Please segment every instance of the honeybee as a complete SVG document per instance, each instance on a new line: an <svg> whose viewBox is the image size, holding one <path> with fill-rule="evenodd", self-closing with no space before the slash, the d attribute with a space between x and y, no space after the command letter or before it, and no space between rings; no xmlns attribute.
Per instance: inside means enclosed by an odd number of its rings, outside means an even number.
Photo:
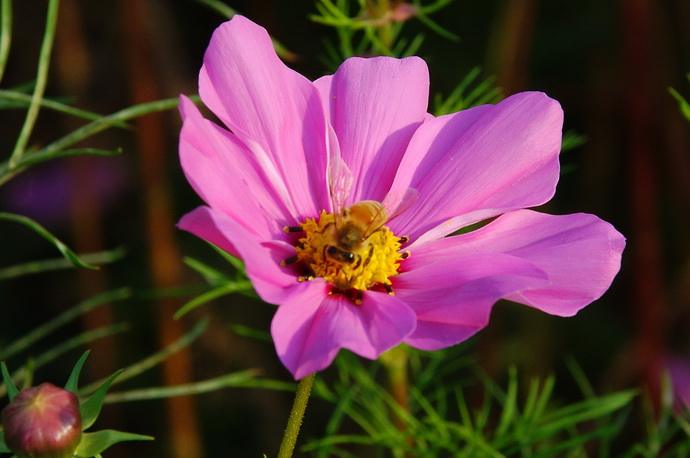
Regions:
<svg viewBox="0 0 690 458"><path fill-rule="evenodd" d="M387 222L388 216L385 207L379 202L371 200L363 200L345 208L335 215L335 220L332 227L333 233L333 244L326 246L325 253L330 259L346 264L354 263L357 257L355 253L367 239Z"/></svg>

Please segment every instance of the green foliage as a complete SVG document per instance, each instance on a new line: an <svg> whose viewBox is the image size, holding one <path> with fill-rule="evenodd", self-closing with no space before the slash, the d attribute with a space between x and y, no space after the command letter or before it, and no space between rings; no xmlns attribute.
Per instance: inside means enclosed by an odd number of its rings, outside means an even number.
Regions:
<svg viewBox="0 0 690 458"><path fill-rule="evenodd" d="M114 381L123 371L119 370L107 378L95 392L89 397L81 402L80 407L82 418L82 424L84 429L88 429L96 420L101 410L107 392Z"/></svg>
<svg viewBox="0 0 690 458"><path fill-rule="evenodd" d="M75 267L79 267L91 269L96 269L97 267L87 263L80 258L73 251L41 225L35 221L25 216L10 213L0 212L0 220L10 221L22 224L31 229L40 236L55 246L65 258L71 262Z"/></svg>
<svg viewBox="0 0 690 458"><path fill-rule="evenodd" d="M64 258L54 258L42 260L32 261L2 268L0 268L0 280L7 280L27 275L31 275L53 271L69 269L73 268L74 264L68 259ZM96 266L113 263L123 258L127 251L122 247L111 250L82 254L78 257L85 263Z"/></svg>
<svg viewBox="0 0 690 458"><path fill-rule="evenodd" d="M88 350L83 353L73 368L71 372L67 382L66 381L65 389L72 392L76 394L78 393L78 381L84 364L90 353Z"/></svg>
<svg viewBox="0 0 690 458"><path fill-rule="evenodd" d="M410 38L402 35L405 22L414 18L438 34L450 40L457 40L458 36L444 29L428 16L436 12L449 4L453 0L437 0L426 4L416 1L411 4L385 1L318 0L315 4L317 13L310 16L312 21L334 28L337 35L337 45L330 41L323 42L327 54L321 59L329 69L334 70L345 59L353 56L384 55L400 57L416 54L424 39L424 34L420 33Z"/></svg>
<svg viewBox="0 0 690 458"><path fill-rule="evenodd" d="M436 115L442 115L467 109L478 105L490 103L496 103L501 100L503 96L500 88L495 85L495 78L491 76L484 79L480 78L481 70L479 67L473 67L448 96L436 95L433 102L433 113Z"/></svg>
<svg viewBox="0 0 690 458"><path fill-rule="evenodd" d="M56 30L59 0L50 0L48 6L45 30L40 52L37 71L36 81L31 102L27 111L26 118L18 137L9 162L10 168L14 168L19 161L24 153L32 131L39 113L41 102L47 83L48 71L50 63L50 58Z"/></svg>
<svg viewBox="0 0 690 458"><path fill-rule="evenodd" d="M125 300L131 297L132 293L129 288L121 288L114 290L102 293L86 300L58 315L12 342L0 349L0 359L7 359L27 349L32 345L51 334L58 329L96 308L107 304Z"/></svg>
<svg viewBox="0 0 690 458"><path fill-rule="evenodd" d="M678 103L679 109L685 118L690 122L690 104L687 99L684 98L678 91L671 87L668 88L670 94L675 98ZM690 72L686 76L690 83Z"/></svg>
<svg viewBox="0 0 690 458"><path fill-rule="evenodd" d="M583 145L587 142L587 137L574 131L570 130L565 132L563 138L561 148L562 152L566 152L577 148Z"/></svg>
<svg viewBox="0 0 690 458"><path fill-rule="evenodd" d="M91 433L83 433L80 443L75 453L78 458L90 458L99 455L104 451L117 443L129 441L150 441L155 439L150 436L141 435L113 430L102 430Z"/></svg>
<svg viewBox="0 0 690 458"><path fill-rule="evenodd" d="M237 293L245 294L251 297L256 297L251 283L247 278L244 272L244 267L241 261L225 252L217 247L211 245L218 254L233 267L232 271L228 273L223 272L199 260L188 257L184 258L184 263L199 274L207 283L208 287L204 292L190 300L180 307L175 313L174 318L178 319L201 306L206 304L211 301L221 297Z"/></svg>
<svg viewBox="0 0 690 458"><path fill-rule="evenodd" d="M222 16L228 19L232 18L237 12L236 10L220 0L196 0L197 2L206 6L217 12ZM292 52L280 42L273 37L271 37L273 46L277 54L283 59L289 62L292 61L297 60L297 55Z"/></svg>
<svg viewBox="0 0 690 458"><path fill-rule="evenodd" d="M365 364L358 358L346 352L337 359L335 379L329 382L317 379L315 395L333 404L333 413L325 426L323 437L306 442L301 450L319 457L342 456L356 456L368 454L402 457L411 455L421 457L454 456L520 457L589 456L590 450L598 450L597 456L610 457L617 449L612 445L632 429L630 414L637 405L634 401L639 398L635 391L622 391L604 395L595 395L581 371L574 375L578 384L585 387L588 393L583 400L565 404L554 396L555 377L533 378L522 384L515 368L509 370L505 388L492 380L455 349L432 354L410 351L410 381L408 406L400 406L386 387L385 367L379 362ZM644 414L648 433L621 456L632 457L653 457L668 452L668 456L686 456L690 448L690 418L674 413L670 406L666 406L657 421L650 407Z"/></svg>
<svg viewBox="0 0 690 458"><path fill-rule="evenodd" d="M13 381L13 380L8 371L8 369L4 361L0 363L0 370L2 377L3 383L6 388L7 393L10 401L12 401L19 391Z"/></svg>
<svg viewBox="0 0 690 458"><path fill-rule="evenodd" d="M0 430L0 453L12 453L6 445L4 438L4 434L2 430Z"/></svg>

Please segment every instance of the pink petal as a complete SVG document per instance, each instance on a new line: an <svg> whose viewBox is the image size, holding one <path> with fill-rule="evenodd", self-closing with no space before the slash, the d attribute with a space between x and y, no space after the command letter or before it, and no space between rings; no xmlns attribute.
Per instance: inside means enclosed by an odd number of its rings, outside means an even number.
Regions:
<svg viewBox="0 0 690 458"><path fill-rule="evenodd" d="M347 349L361 356L372 359L377 358L381 353L398 344L415 328L415 316L411 309L398 299L382 293L365 292L362 305L355 305L349 300L339 295L328 296L329 287L321 278L307 283L303 283L296 287L293 293L278 308L271 325L271 333L280 359L297 380L307 375L325 368L331 363L341 348Z"/></svg>
<svg viewBox="0 0 690 458"><path fill-rule="evenodd" d="M282 226L296 223L282 203L288 199L281 180L282 189L267 178L246 147L230 132L203 118L194 104L187 97L181 96L180 107L183 120L179 148L181 165L189 182L202 199L213 208L229 216L246 230L254 234L260 239L268 239L282 235Z"/></svg>
<svg viewBox="0 0 690 458"><path fill-rule="evenodd" d="M328 196L326 186L326 128L325 119L317 91L310 81L285 66L276 55L266 30L241 16L237 15L216 29L207 50L199 79L199 91L203 101L250 149L267 173L279 177L286 185L290 198L289 202L293 215L299 219L316 215L324 208L328 208Z"/></svg>
<svg viewBox="0 0 690 458"><path fill-rule="evenodd" d="M262 243L253 235L231 218L208 207L199 207L187 214L178 222L178 227L199 237L240 258L244 261L247 274L260 297L267 302L276 304L281 303L294 287L298 285L294 275L280 267L279 262L289 252L284 248L285 242L268 242Z"/></svg>
<svg viewBox="0 0 690 458"><path fill-rule="evenodd" d="M398 171L390 193L399 193L410 187L417 189L420 197L408 210L390 223L396 233L407 235L414 240L424 235L423 241L441 237L469 224L515 209L540 205L553 197L559 174L558 154L560 149L563 113L558 103L542 93L526 92L509 97L495 106L483 106L451 115L428 120L416 131ZM437 230L425 235L438 226Z"/></svg>
<svg viewBox="0 0 690 458"><path fill-rule="evenodd" d="M523 259L545 272L548 278L548 285L526 285L502 297L534 307L548 313L561 316L571 316L601 296L609 287L620 268L621 254L625 245L625 238L611 225L590 214L549 215L527 210L521 210L504 214L483 228L463 235L441 239L420 246L406 262L405 268L410 270L447 259L456 262L460 271L465 258L478 255L507 255Z"/></svg>
<svg viewBox="0 0 690 458"><path fill-rule="evenodd" d="M314 83L318 89L324 105L329 107L326 111L338 137L342 156L349 167L355 180L350 202L366 199L383 200L393 180L395 172L412 135L426 115L429 85L428 70L425 61L416 57L397 59L386 57L371 58L351 58L346 60L332 77L328 76L321 78Z"/></svg>
<svg viewBox="0 0 690 458"><path fill-rule="evenodd" d="M434 260L425 257L425 263L419 262L412 265L405 264L406 268L412 268L394 278L394 286L397 296L414 310L417 316L417 326L413 333L404 341L414 347L426 350L434 350L450 346L465 340L487 325L494 302L506 295L529 286L544 285L547 281L546 274L527 260L504 254L478 254L459 257L440 257ZM410 261L418 256L414 252Z"/></svg>

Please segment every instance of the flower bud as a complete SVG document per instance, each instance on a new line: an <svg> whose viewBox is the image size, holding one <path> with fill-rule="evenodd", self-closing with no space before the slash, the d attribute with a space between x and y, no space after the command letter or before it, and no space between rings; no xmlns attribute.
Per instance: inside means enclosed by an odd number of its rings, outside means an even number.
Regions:
<svg viewBox="0 0 690 458"><path fill-rule="evenodd" d="M20 458L71 458L80 441L81 435L81 418L78 399L74 393L48 383L44 383L36 387L26 389L19 393L2 412L2 424L4 429L5 441L9 449Z"/></svg>

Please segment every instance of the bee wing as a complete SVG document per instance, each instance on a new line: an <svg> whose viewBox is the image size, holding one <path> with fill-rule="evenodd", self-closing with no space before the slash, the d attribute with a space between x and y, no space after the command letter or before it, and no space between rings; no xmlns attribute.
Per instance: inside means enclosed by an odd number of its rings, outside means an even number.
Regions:
<svg viewBox="0 0 690 458"><path fill-rule="evenodd" d="M409 187L401 196L400 193L388 194L383 201L383 205L389 213L388 220L389 221L399 215L412 206L418 197L418 191L414 188Z"/></svg>
<svg viewBox="0 0 690 458"><path fill-rule="evenodd" d="M331 127L328 126L329 147L327 177L332 209L335 215L339 215L345 207L354 181L350 169L341 157L337 138Z"/></svg>
<svg viewBox="0 0 690 458"><path fill-rule="evenodd" d="M365 231L364 230L363 238L366 239L385 224L389 218L388 218L387 214L386 209L381 203L372 201L373 204L376 204L376 211L373 215L369 224Z"/></svg>

